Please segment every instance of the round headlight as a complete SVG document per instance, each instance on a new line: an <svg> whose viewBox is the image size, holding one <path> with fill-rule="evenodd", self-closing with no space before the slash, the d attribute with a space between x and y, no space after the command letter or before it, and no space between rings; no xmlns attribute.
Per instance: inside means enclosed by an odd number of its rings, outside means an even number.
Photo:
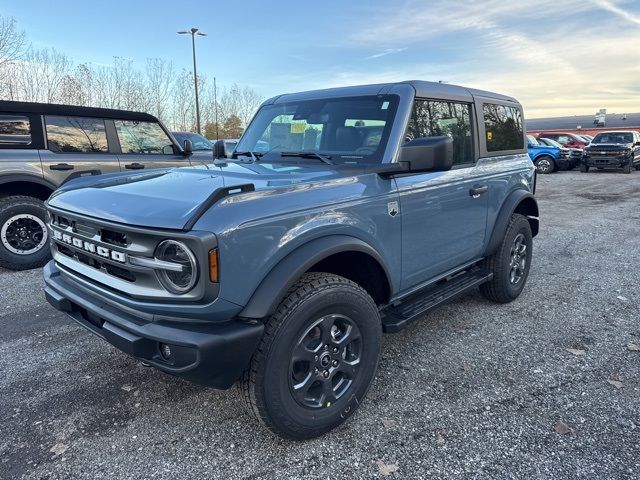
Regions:
<svg viewBox="0 0 640 480"><path fill-rule="evenodd" d="M197 266L195 256L184 243L172 240L165 240L158 245L155 257L159 260L181 266L181 271L176 271L168 269L157 270L158 277L163 286L169 291L176 294L184 294L193 288L197 280Z"/></svg>

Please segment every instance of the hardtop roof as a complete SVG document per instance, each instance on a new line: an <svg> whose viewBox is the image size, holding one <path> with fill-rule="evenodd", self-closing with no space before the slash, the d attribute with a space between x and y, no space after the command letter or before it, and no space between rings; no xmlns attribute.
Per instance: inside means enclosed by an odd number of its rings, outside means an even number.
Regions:
<svg viewBox="0 0 640 480"><path fill-rule="evenodd" d="M147 113L113 109L80 106L45 103L30 102L0 101L0 113L29 114L57 115L105 118L114 119L157 122L156 117Z"/></svg>
<svg viewBox="0 0 640 480"><path fill-rule="evenodd" d="M468 97L471 101L471 97L480 97L491 98L505 102L520 104L515 98L501 94L445 83L416 80L398 82L341 87L284 94L268 99L265 104L323 98L334 98L350 96L371 95L383 94L388 92L395 86L407 85L413 88L416 96L428 98L432 96L444 97L449 96L453 98Z"/></svg>

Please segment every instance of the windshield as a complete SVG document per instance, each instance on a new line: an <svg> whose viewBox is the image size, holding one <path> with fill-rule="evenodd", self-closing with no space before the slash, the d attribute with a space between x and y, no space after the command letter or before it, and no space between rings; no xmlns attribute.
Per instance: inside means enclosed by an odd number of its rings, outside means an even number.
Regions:
<svg viewBox="0 0 640 480"><path fill-rule="evenodd" d="M174 135L182 147L185 139L189 139L192 143L193 151L209 151L213 150L213 146L212 142L205 137L199 134L195 133L175 132Z"/></svg>
<svg viewBox="0 0 640 480"><path fill-rule="evenodd" d="M329 157L336 163L380 163L382 158L397 107L398 97L394 95L355 97L299 101L263 106L259 111L236 147L236 152L253 152L276 157L280 161L292 161L290 157L285 158L281 153L320 153Z"/></svg>
<svg viewBox="0 0 640 480"><path fill-rule="evenodd" d="M527 135L528 143L531 145L540 145L540 144L537 139L533 136L531 135Z"/></svg>
<svg viewBox="0 0 640 480"><path fill-rule="evenodd" d="M600 133L595 136L591 143L596 144L603 144L610 143L614 144L629 143L633 143L633 134L625 132L612 132L608 133Z"/></svg>
<svg viewBox="0 0 640 480"><path fill-rule="evenodd" d="M561 144L552 139L546 138L540 139L545 142L547 145L559 148L564 148Z"/></svg>

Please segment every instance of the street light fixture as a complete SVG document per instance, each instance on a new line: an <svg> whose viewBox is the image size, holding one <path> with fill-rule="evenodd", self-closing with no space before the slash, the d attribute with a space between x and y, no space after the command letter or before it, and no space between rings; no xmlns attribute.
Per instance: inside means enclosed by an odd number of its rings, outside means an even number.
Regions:
<svg viewBox="0 0 640 480"><path fill-rule="evenodd" d="M197 71L196 62L195 39L195 35L201 36L205 36L208 34L201 32L197 27L190 28L192 29L176 32L179 34L190 34L192 38L193 70L194 74L195 101L196 109L196 119L197 133L201 134L200 115L198 89Z"/></svg>

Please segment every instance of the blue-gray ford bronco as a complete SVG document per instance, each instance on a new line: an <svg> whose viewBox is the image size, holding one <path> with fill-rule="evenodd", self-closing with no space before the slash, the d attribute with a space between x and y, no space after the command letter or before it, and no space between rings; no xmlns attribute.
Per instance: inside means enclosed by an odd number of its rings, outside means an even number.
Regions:
<svg viewBox="0 0 640 480"><path fill-rule="evenodd" d="M51 304L115 347L165 372L214 388L227 389L237 382L250 411L272 431L286 438L301 439L322 435L350 417L364 399L375 374L380 355L382 332L396 332L447 300L478 286L486 299L503 304L518 298L526 282L532 260L532 238L538 233L538 208L535 196L535 169L527 153L521 104L507 96L440 83L411 81L341 88L275 96L262 104L233 152L225 152L223 141L215 144L214 159L197 166L79 178L62 185L47 202L53 260L45 266L46 296Z"/></svg>

